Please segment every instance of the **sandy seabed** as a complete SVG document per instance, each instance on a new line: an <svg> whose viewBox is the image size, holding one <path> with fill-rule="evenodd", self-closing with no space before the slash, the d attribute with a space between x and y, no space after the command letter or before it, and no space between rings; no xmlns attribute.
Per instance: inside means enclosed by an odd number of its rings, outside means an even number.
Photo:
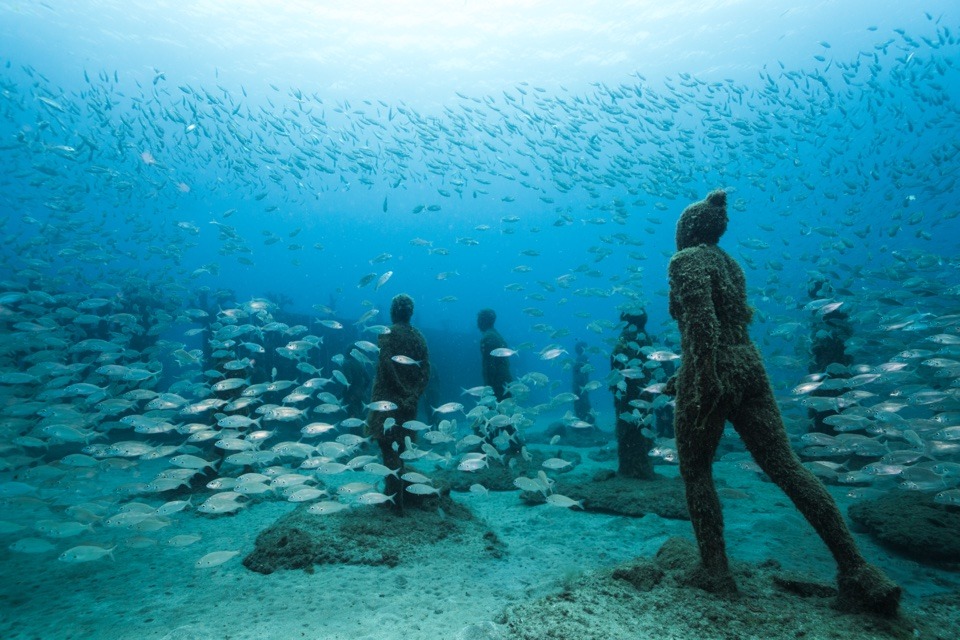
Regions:
<svg viewBox="0 0 960 640"><path fill-rule="evenodd" d="M268 501L254 503L234 515L212 518L189 511L178 514L174 525L114 550L114 558L72 565L55 559L65 549L84 542L83 536L57 542L57 549L41 554L14 553L7 546L23 533L0 535L0 637L7 639L230 639L430 639L559 638L588 629L597 638L751 638L751 616L738 614L737 607L757 607L755 597L737 603L711 602L712 596L692 588L668 593L655 586L632 628L631 596L594 590L617 567L652 558L670 537L694 538L689 522L650 515L632 519L521 502L518 491L486 494L456 493L452 496L486 523L504 545L503 557L466 552L462 544L436 544L397 566L316 565L312 571L292 570L263 575L246 569L241 560L253 550L257 535L297 505ZM775 558L779 570L819 584L833 585L835 567L826 549L779 489L731 463L717 462L714 469L721 486L730 556L745 566L765 567ZM960 574L924 566L876 546L867 536L857 535L866 556L890 574L905 589L903 633L922 638L960 638ZM837 623L864 631L857 637L889 637L857 617L826 612L799 627L783 624L783 635L758 637L850 638ZM803 597L776 595L782 616L810 615ZM239 555L214 568L195 569L198 558L216 550L239 550ZM163 541L181 534L198 534L202 539L188 547L170 549ZM577 472L609 468L612 464L592 462L582 448L584 462ZM850 501L835 487L832 491L845 510ZM676 467L659 466L658 473L675 477ZM691 628L689 618L695 614L702 620Z"/></svg>

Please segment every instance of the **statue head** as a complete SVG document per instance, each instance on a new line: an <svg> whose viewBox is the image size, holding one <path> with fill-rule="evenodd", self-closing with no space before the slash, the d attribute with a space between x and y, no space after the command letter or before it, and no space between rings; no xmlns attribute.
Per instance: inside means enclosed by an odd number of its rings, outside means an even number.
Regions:
<svg viewBox="0 0 960 640"><path fill-rule="evenodd" d="M638 332L645 332L645 325L648 319L645 309L641 307L635 307L637 308L624 309L620 315L620 320L636 327Z"/></svg>
<svg viewBox="0 0 960 640"><path fill-rule="evenodd" d="M833 295L833 290L826 277L820 274L816 274L809 279L807 289L809 297L812 299L823 298L829 297Z"/></svg>
<svg viewBox="0 0 960 640"><path fill-rule="evenodd" d="M715 190L708 194L704 200L691 204L685 208L678 221L676 229L676 239L677 251L703 244L716 245L727 228L726 195L723 190Z"/></svg>
<svg viewBox="0 0 960 640"><path fill-rule="evenodd" d="M494 310L486 308L479 311L477 317L477 325L480 331L486 331L493 328L496 318L496 314Z"/></svg>
<svg viewBox="0 0 960 640"><path fill-rule="evenodd" d="M391 303L390 314L392 323L409 323L414 311L414 301L408 294L398 294L393 299Z"/></svg>

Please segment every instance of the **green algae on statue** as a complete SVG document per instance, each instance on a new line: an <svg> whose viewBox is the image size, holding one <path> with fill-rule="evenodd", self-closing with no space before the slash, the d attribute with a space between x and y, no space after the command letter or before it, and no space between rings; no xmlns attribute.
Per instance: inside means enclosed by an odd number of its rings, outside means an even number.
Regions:
<svg viewBox="0 0 960 640"><path fill-rule="evenodd" d="M402 428L403 423L417 419L419 399L427 385L430 375L430 365L426 341L420 331L410 325L415 303L407 294L399 294L393 298L390 311L392 324L389 332L378 336L379 358L370 405L372 409L367 420L369 435L378 442L385 466L397 472L386 476L384 494L393 497L395 507L402 513L404 502L412 498L404 495L404 482L399 478L403 473L403 460L401 456L405 449L408 437L412 442L417 432ZM388 410L375 410L390 407L390 403L396 407ZM389 419L393 420L391 426L386 425Z"/></svg>
<svg viewBox="0 0 960 640"><path fill-rule="evenodd" d="M753 312L747 303L745 277L740 265L717 245L727 226L726 193L714 190L705 200L689 205L680 216L676 231L677 252L669 263L670 312L679 324L683 360L677 375L675 428L681 475L685 483L688 508L699 548L701 564L690 580L706 589L723 592L736 592L725 549L721 506L713 480L712 463L726 420L730 421L759 466L788 496L821 537L838 564L839 608L893 616L897 613L901 589L863 558L833 499L822 484L801 463L792 450L759 352L746 331Z"/></svg>

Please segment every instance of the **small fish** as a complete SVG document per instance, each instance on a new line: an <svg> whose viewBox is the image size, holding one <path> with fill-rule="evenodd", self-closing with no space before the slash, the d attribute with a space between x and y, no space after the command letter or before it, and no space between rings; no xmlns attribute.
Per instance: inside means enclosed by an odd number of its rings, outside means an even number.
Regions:
<svg viewBox="0 0 960 640"><path fill-rule="evenodd" d="M420 361L415 360L407 356L403 355L396 355L391 357L391 360L399 364L406 365L411 365L420 366Z"/></svg>
<svg viewBox="0 0 960 640"><path fill-rule="evenodd" d="M376 487L372 484L364 482L352 482L340 486L337 491L339 495L357 495L368 492L373 491Z"/></svg>
<svg viewBox="0 0 960 640"><path fill-rule="evenodd" d="M415 483L407 486L405 490L412 494L419 495L440 494L440 490L427 484L421 483Z"/></svg>
<svg viewBox="0 0 960 640"><path fill-rule="evenodd" d="M375 401L365 405L364 408L370 411L385 412L392 411L397 409L397 405L391 401L381 400L379 401Z"/></svg>
<svg viewBox="0 0 960 640"><path fill-rule="evenodd" d="M328 495L325 490L317 489L310 487L304 487L296 490L287 496L287 501L296 503L312 501L324 496Z"/></svg>
<svg viewBox="0 0 960 640"><path fill-rule="evenodd" d="M112 553L116 546L108 549L101 547L89 545L80 545L67 550L60 555L58 560L69 563L78 563L94 561L104 557L109 556L111 560L115 560Z"/></svg>
<svg viewBox="0 0 960 640"><path fill-rule="evenodd" d="M388 495L377 492L368 492L361 495L357 500L358 504L371 505L381 504L387 502L394 503L394 495Z"/></svg>
<svg viewBox="0 0 960 640"><path fill-rule="evenodd" d="M374 281L377 277L377 273L368 273L361 278L357 284L357 288L362 288Z"/></svg>
<svg viewBox="0 0 960 640"><path fill-rule="evenodd" d="M553 348L545 351L540 354L540 360L552 360L558 357L563 354L568 353L565 349L559 348Z"/></svg>
<svg viewBox="0 0 960 640"><path fill-rule="evenodd" d="M206 554L195 562L195 568L204 569L218 566L228 561L239 554L239 551L217 551Z"/></svg>
<svg viewBox="0 0 960 640"><path fill-rule="evenodd" d="M960 489L950 489L936 494L934 498L935 503L956 506L960 506Z"/></svg>
<svg viewBox="0 0 960 640"><path fill-rule="evenodd" d="M307 510L309 513L317 515L328 515L342 511L350 508L349 505L335 501L323 501L311 505Z"/></svg>
<svg viewBox="0 0 960 640"><path fill-rule="evenodd" d="M362 469L366 472L383 477L390 475L396 476L400 469L391 469L382 464L374 462L371 462L364 465Z"/></svg>
<svg viewBox="0 0 960 640"><path fill-rule="evenodd" d="M432 408L433 412L442 414L451 413L463 410L463 405L459 403L455 402L449 402L444 404L439 407Z"/></svg>
<svg viewBox="0 0 960 640"><path fill-rule="evenodd" d="M379 277L377 281L375 286L375 290L378 290L383 287L386 283L393 275L394 271L387 271Z"/></svg>
<svg viewBox="0 0 960 640"><path fill-rule="evenodd" d="M518 351L505 347L493 349L489 354L494 357L509 357L515 355L517 355Z"/></svg>
<svg viewBox="0 0 960 640"><path fill-rule="evenodd" d="M680 356L668 350L658 350L652 352L647 355L647 359L659 362L663 362L672 361L680 359Z"/></svg>
<svg viewBox="0 0 960 640"><path fill-rule="evenodd" d="M560 494L552 494L546 498L546 503L553 506L567 508L577 507L583 510L583 501L577 501Z"/></svg>
<svg viewBox="0 0 960 640"><path fill-rule="evenodd" d="M473 483L469 488L470 493L477 495L488 495L489 491L486 487L478 483Z"/></svg>
<svg viewBox="0 0 960 640"><path fill-rule="evenodd" d="M166 541L167 546L178 548L185 547L195 543L201 540L201 536L193 534L183 534L179 535L175 535Z"/></svg>

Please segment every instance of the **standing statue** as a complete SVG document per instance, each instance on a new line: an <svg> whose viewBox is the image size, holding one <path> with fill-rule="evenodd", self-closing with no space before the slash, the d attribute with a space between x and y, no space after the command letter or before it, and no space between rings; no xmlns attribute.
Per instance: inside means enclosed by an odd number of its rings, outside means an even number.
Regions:
<svg viewBox="0 0 960 640"><path fill-rule="evenodd" d="M839 307L831 310L822 307L816 310L816 319L811 327L810 362L808 372L812 374L829 374L831 378L846 378L850 375L846 370L853 362L853 358L846 351L846 343L853 335L853 327L847 313ZM839 414L838 405L836 409L823 409L811 408L808 412L811 419L811 431L832 434L836 431L825 421L828 417ZM821 276L811 279L808 285L808 294L812 301L831 302L833 291L826 279ZM831 389L818 389L809 393L811 397L838 397L846 390L837 388ZM842 373L834 369L840 368Z"/></svg>
<svg viewBox="0 0 960 640"><path fill-rule="evenodd" d="M611 387L614 398L615 424L618 454L618 473L625 477L643 479L655 479L653 459L648 455L655 441L644 434L644 421L652 413L639 410L635 403L641 400L642 391L652 381L652 373L642 365L647 361L641 348L650 346L652 342L645 332L647 314L644 308L621 312L620 318L624 325L610 358L611 369L622 373Z"/></svg>
<svg viewBox="0 0 960 640"><path fill-rule="evenodd" d="M681 475L685 483L688 506L702 561L690 581L710 591L736 592L725 549L721 505L713 482L712 463L727 419L731 422L759 466L788 496L826 544L838 564L839 608L894 616L897 612L902 590L880 570L865 561L830 494L809 470L803 467L792 449L759 352L749 337L747 327L753 312L747 303L744 270L717 244L727 227L726 193L714 190L705 200L689 205L680 216L676 231L677 252L669 263L670 313L678 322L681 336L682 362L677 375L675 428Z"/></svg>
<svg viewBox="0 0 960 640"><path fill-rule="evenodd" d="M495 310L487 308L478 312L477 321L477 327L482 332L480 344L483 383L492 388L498 402L502 401L511 395L506 388L513 379L510 370L508 357L492 355L493 350L507 348L507 343L494 326L496 319Z"/></svg>
<svg viewBox="0 0 960 640"><path fill-rule="evenodd" d="M403 459L399 456L404 452L406 438L413 440L417 432L403 428L403 424L417 418L419 398L429 382L430 366L426 341L421 332L409 324L414 310L413 298L403 293L393 297L390 312L392 324L388 333L381 334L378 339L379 359L371 398L370 411L367 422L370 437L378 442L384 465L397 473L387 475L385 479L385 495L393 496L395 509L402 513L405 499L403 488L405 484L400 478L403 474ZM386 424L392 418L392 424Z"/></svg>
<svg viewBox="0 0 960 640"><path fill-rule="evenodd" d="M575 358L572 368L572 393L577 396L573 403L573 409L576 419L583 423L594 424L595 418L589 396L589 392L586 388L589 383L589 361L586 351L586 343L578 340L575 344Z"/></svg>

